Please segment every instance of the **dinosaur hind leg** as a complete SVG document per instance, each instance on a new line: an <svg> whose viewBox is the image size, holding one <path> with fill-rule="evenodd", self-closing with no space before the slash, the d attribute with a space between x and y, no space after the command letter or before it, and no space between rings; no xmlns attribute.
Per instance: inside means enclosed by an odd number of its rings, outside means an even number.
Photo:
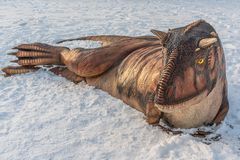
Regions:
<svg viewBox="0 0 240 160"><path fill-rule="evenodd" d="M15 74L19 74L31 72L38 70L41 66L42 65L62 65L60 57L60 53L64 50L69 50L69 49L65 47L53 46L41 43L34 43L30 44L22 44L15 47L12 49L17 49L17 51L7 54L13 56L18 59L12 61L10 62L16 63L20 66L9 66L2 69L6 76L9 76Z"/></svg>
<svg viewBox="0 0 240 160"><path fill-rule="evenodd" d="M79 76L73 72L72 72L66 67L62 67L56 66L58 67L53 67L47 70L55 74L65 78L75 83L78 83L86 79L82 78L84 77ZM40 69L40 67L30 66L9 66L2 69L2 70L5 74L4 76L8 77L9 76L16 74L21 74L25 73L32 72L36 71Z"/></svg>

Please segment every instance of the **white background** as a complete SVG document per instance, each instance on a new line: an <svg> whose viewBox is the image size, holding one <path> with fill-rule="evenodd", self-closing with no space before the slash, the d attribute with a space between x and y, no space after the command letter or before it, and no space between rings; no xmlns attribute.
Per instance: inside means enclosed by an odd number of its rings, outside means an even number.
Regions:
<svg viewBox="0 0 240 160"><path fill-rule="evenodd" d="M37 160L54 159L238 159L240 155L240 76L240 48L240 22L239 1L194 1L190 2L166 1L110 1L44 0L0 0L0 68L9 65L14 58L5 54L13 47L21 43L41 42L53 44L58 40L88 35L105 34L141 35L151 34L149 29L157 29L166 31L170 28L179 27L199 19L204 19L215 27L222 41L227 62L227 71L229 91L230 111L221 127L216 131L223 136L220 141L206 145L203 140L186 135L176 136L168 135L159 128L150 126L145 122L143 114L131 108L119 100L112 97L106 93L82 83L77 85L43 70L33 73L6 78L0 76L0 160L31 159ZM78 42L70 42L66 45L73 47L90 47L97 44Z"/></svg>

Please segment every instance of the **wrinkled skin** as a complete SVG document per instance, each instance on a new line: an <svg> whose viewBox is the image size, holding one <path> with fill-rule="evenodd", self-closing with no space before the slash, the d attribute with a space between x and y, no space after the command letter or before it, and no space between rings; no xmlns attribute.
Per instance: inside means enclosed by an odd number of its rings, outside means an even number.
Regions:
<svg viewBox="0 0 240 160"><path fill-rule="evenodd" d="M225 70L225 62L224 55L220 40L216 32L211 25L202 20L200 20L183 27L170 30L167 33L155 30L151 30L156 36L127 37L129 36L91 36L68 40L90 40L102 42L103 47L92 49L79 48L71 50L65 47L52 46L40 43L24 44L14 47L18 51L10 54L18 58L16 62L21 66L15 67L10 66L3 69L6 75L10 75L28 72L38 70L40 65L62 65L49 70L54 73L62 76L76 83L83 81L107 92L113 96L122 100L129 105L145 114L149 124L157 124L161 118L171 127L182 128L192 128L215 123L218 124L223 120L226 115L228 110L227 85Z"/></svg>

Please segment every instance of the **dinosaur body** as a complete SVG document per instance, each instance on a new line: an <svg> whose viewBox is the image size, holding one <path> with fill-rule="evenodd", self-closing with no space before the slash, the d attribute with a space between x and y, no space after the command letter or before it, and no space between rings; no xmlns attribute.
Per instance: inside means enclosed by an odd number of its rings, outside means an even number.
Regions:
<svg viewBox="0 0 240 160"><path fill-rule="evenodd" d="M70 50L65 47L56 47L38 43L32 44L23 44L15 48L18 52L10 54L18 57L17 63L22 66L18 67L7 67L2 70L9 75L19 73L24 73L38 69L36 65L55 64L64 66L51 69L51 71L75 82L85 81L89 85L95 86L107 92L111 95L122 100L132 107L142 112L146 115L148 123L153 124L158 123L160 119L165 120L170 126L180 128L190 128L215 123L219 124L224 118L228 110L227 89L227 84L225 70L225 63L223 51L220 40L215 31L209 24L201 20L180 28L174 29L166 33L154 30L152 32L157 36L143 36L139 37L119 36L93 36L80 38L77 40L89 40L102 41L103 47L92 49L85 49L81 48Z"/></svg>

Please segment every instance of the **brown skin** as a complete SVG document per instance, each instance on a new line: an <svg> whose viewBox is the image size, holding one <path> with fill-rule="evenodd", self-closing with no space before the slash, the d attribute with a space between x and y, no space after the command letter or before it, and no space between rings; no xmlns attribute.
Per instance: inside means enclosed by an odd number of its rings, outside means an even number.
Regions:
<svg viewBox="0 0 240 160"><path fill-rule="evenodd" d="M18 58L17 62L21 67L7 67L2 70L8 75L30 72L39 69L35 66L42 65L62 65L62 67L56 67L50 70L54 73L62 76L76 83L84 80L87 84L95 86L122 100L129 105L145 114L149 124L157 124L161 118L167 122L172 127L188 128L195 127L211 123L219 124L223 120L226 115L228 110L227 87L224 56L221 43L214 29L209 24L204 21L200 20L184 27L171 30L167 33L154 30L151 31L157 36L143 36L139 37L117 36L92 36L80 38L76 40L87 40L102 41L103 47L92 49L84 49L82 48L70 50L65 47L50 46L50 45L38 43L20 45L14 48L19 51L10 54ZM217 84L224 84L218 87L220 91L219 106L215 106L215 110L213 109L205 109L204 112L197 115L198 119L193 116L184 115L183 113L175 114L184 103L194 103L194 98L206 91L210 96ZM205 110L213 117L209 119L203 119ZM191 108L190 113L194 115L195 110L190 105L184 108ZM189 125L187 121L198 121ZM188 117L187 120L181 119L181 117ZM175 123L176 119L183 122ZM210 108L213 106L206 106L206 108Z"/></svg>

